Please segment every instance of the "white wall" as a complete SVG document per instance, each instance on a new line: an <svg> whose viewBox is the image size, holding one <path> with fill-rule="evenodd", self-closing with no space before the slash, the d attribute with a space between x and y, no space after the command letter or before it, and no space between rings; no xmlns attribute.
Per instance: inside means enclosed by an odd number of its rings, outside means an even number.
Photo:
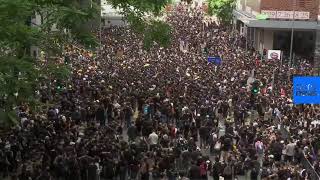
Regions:
<svg viewBox="0 0 320 180"><path fill-rule="evenodd" d="M110 25L117 26L123 26L127 25L126 22L121 19L122 18L116 17L104 17L103 20L104 18L104 22L103 26L108 27L110 27ZM107 22L109 21L110 23Z"/></svg>
<svg viewBox="0 0 320 180"><path fill-rule="evenodd" d="M263 49L271 50L273 49L274 31L275 30L264 29L260 28L256 28L255 33L255 46L256 50L258 50L261 54L263 51Z"/></svg>
<svg viewBox="0 0 320 180"><path fill-rule="evenodd" d="M119 9L115 9L110 5L108 4L106 0L101 0L101 15L102 17L106 17L110 16L112 17L114 16L119 17L123 17L118 13L119 11Z"/></svg>

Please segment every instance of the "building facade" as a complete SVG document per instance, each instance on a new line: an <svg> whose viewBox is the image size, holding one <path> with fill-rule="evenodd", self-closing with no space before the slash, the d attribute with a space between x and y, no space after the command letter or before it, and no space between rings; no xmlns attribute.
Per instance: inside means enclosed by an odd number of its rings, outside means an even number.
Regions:
<svg viewBox="0 0 320 180"><path fill-rule="evenodd" d="M297 56L305 57L312 60L315 65L317 64L316 60L320 57L320 5L319 0L236 0L236 8L233 13L234 17L234 28L238 29L242 35L246 37L248 46L256 49L261 53L265 50L269 50L274 49L283 51L285 57L290 57L291 33L293 30L292 53L293 57Z"/></svg>

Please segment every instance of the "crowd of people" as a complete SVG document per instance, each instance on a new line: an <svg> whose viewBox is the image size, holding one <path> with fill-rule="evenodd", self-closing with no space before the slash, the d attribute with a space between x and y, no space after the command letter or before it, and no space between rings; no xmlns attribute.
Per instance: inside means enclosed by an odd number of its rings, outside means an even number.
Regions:
<svg viewBox="0 0 320 180"><path fill-rule="evenodd" d="M204 21L204 12L200 6L193 7L180 3L166 17L167 21L172 27L172 39L170 47L160 47L155 43L150 50L144 50L141 35L135 33L128 27L107 27L101 32L102 46L98 53L93 53L72 46L68 47L64 58L72 68L72 77L64 82L58 82L53 79L40 87L41 102L55 104L49 108L38 112L32 112L27 105L22 105L19 109L20 124L0 139L0 179L7 177L22 180L93 180L104 179L109 180L142 179L189 179L194 180L207 179L210 175L214 180L239 178L252 179L312 179L300 162L304 157L311 161L318 173L320 169L318 158L320 145L318 121L320 117L320 107L315 105L292 105L292 76L297 75L312 75L311 65L304 63L294 69L280 62L259 60L259 52L246 52L244 40L236 31L208 20ZM208 63L207 56L219 56L222 60L220 64ZM259 92L251 92L252 84L258 84Z"/></svg>

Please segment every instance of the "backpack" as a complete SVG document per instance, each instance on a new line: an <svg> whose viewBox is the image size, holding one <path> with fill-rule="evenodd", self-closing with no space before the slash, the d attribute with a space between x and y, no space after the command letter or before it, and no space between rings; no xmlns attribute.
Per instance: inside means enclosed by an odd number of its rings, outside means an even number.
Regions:
<svg viewBox="0 0 320 180"><path fill-rule="evenodd" d="M224 168L223 173L223 175L227 176L231 176L232 174L232 169L230 165L228 165Z"/></svg>

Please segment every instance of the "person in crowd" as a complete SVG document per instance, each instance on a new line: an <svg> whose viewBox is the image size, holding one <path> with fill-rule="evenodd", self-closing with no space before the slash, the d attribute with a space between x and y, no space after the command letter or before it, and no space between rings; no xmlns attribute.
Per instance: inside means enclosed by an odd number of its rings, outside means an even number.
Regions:
<svg viewBox="0 0 320 180"><path fill-rule="evenodd" d="M159 141L159 137L154 130L149 136L149 140L150 148L151 151L155 150L155 149L157 146Z"/></svg>
<svg viewBox="0 0 320 180"><path fill-rule="evenodd" d="M320 145L320 130L318 121L320 117L320 107L315 105L294 105L291 98L293 77L299 75L312 75L312 66L308 60L301 60L294 69L286 64L272 60L261 60L259 53L253 50L246 51L245 38L230 27L218 23L214 20L205 16L202 6L181 3L176 4L164 19L172 26L171 41L169 47L160 47L154 42L148 51L143 48L143 38L128 26L121 27L117 26L102 28L101 35L101 47L97 53L86 50L76 43L65 48L64 58L72 70L71 77L61 82L49 77L40 85L39 94L41 101L51 106L34 112L29 104L23 103L16 108L20 123L8 132L0 136L0 180L9 176L20 180L49 179L63 180L144 179L189 179L193 180L206 179L210 176L217 180L222 176L226 179L243 176L247 179L256 179L260 176L266 179L296 179L309 177L308 171L301 164L302 160L309 160L316 171L320 170L318 157ZM208 56L218 56L222 59L221 63L208 63ZM251 91L253 86L259 87L257 92ZM212 154L208 153L210 145Z"/></svg>

